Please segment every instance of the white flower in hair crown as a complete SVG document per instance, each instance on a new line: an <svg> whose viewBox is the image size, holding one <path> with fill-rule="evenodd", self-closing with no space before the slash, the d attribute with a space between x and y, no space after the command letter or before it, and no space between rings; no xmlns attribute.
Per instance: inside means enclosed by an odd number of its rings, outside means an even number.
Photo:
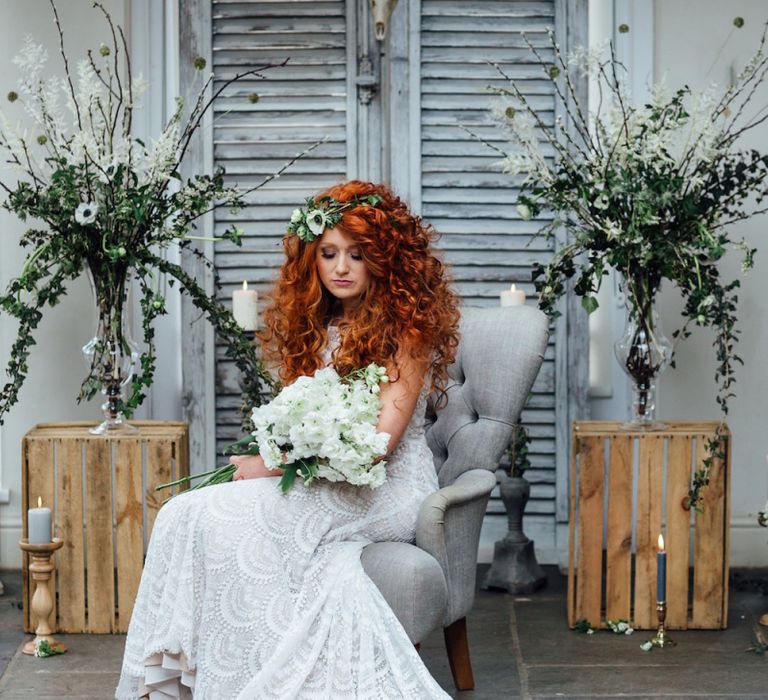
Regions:
<svg viewBox="0 0 768 700"><path fill-rule="evenodd" d="M317 200L313 197L306 198L306 207L294 209L287 229L289 235L296 234L301 241L310 242L323 233L326 228L332 228L337 225L344 211L360 206L370 206L374 207L384 199L380 195L373 194L360 197L354 197L346 202L341 202L327 195Z"/></svg>

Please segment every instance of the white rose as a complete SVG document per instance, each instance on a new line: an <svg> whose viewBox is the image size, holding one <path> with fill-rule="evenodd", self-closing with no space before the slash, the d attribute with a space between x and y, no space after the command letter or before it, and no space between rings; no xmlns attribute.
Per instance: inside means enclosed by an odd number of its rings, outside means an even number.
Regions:
<svg viewBox="0 0 768 700"><path fill-rule="evenodd" d="M98 205L94 202L82 202L77 208L75 212L75 219L77 223L84 224L86 225L95 222L98 211Z"/></svg>
<svg viewBox="0 0 768 700"><path fill-rule="evenodd" d="M293 212L290 219L290 223L296 223L300 220L302 216L302 212L301 209L296 208Z"/></svg>
<svg viewBox="0 0 768 700"><path fill-rule="evenodd" d="M532 213L530 209L527 205L523 204L519 204L516 208L519 214L523 220L528 221L532 218Z"/></svg>

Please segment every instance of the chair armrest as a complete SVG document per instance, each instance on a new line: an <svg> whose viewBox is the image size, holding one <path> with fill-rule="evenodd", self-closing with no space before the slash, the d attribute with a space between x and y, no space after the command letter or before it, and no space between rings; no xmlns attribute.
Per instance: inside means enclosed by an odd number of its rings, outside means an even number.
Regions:
<svg viewBox="0 0 768 700"><path fill-rule="evenodd" d="M401 542L375 542L364 547L361 558L363 569L379 590L414 644L422 642L433 630L442 625L446 607L447 589L442 568L432 556L414 545Z"/></svg>
<svg viewBox="0 0 768 700"><path fill-rule="evenodd" d="M443 569L448 589L448 599L444 626L448 625L465 616L472 606L475 592L476 564L480 532L489 497L496 484L496 475L485 469L473 469L463 473L451 484L430 495L421 506L417 520L416 535L416 545L433 556Z"/></svg>

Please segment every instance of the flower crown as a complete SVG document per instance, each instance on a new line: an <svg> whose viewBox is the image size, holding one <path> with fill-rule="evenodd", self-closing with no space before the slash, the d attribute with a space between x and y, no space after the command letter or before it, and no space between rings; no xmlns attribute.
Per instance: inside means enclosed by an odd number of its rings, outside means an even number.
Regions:
<svg viewBox="0 0 768 700"><path fill-rule="evenodd" d="M332 197L325 196L317 200L313 197L306 198L306 207L294 209L287 230L289 235L296 234L301 241L310 242L323 233L326 227L332 228L337 225L344 211L360 206L370 206L374 207L384 199L380 195L370 194L359 198L356 196L346 202L340 202Z"/></svg>

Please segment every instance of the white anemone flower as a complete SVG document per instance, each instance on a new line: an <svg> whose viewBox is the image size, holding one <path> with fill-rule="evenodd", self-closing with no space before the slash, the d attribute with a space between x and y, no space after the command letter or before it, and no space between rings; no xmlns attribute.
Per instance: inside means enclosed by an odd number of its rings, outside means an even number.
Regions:
<svg viewBox="0 0 768 700"><path fill-rule="evenodd" d="M319 209L308 212L306 219L307 225L312 233L316 236L318 236L322 234L327 224L327 218L325 212Z"/></svg>
<svg viewBox="0 0 768 700"><path fill-rule="evenodd" d="M75 212L75 219L77 223L87 225L95 222L98 211L98 205L94 202L82 202L77 208Z"/></svg>

